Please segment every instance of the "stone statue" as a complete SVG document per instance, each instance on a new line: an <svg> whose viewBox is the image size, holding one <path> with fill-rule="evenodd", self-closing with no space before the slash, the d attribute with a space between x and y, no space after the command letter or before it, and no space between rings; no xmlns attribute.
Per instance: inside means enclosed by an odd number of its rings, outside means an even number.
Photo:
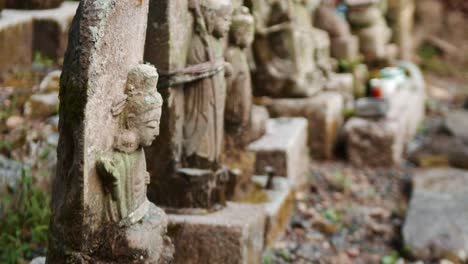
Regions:
<svg viewBox="0 0 468 264"><path fill-rule="evenodd" d="M250 14L248 8L243 6L234 11L229 40L229 45L225 53L225 59L231 66L232 72L227 78L227 96L225 114L225 119L226 129L244 129L249 125L252 105L252 90L250 70L246 53L246 49L250 47L254 38L254 19Z"/></svg>
<svg viewBox="0 0 468 264"><path fill-rule="evenodd" d="M158 87L164 91L167 102L161 128L163 136L149 150L149 169L152 180L149 190L150 199L165 208L167 212L192 214L205 213L222 208L225 204L225 185L228 179L228 170L223 166L222 155L224 140L224 116L226 96L226 75L231 72L230 67L223 59L233 11L231 0L185 0L181 1L154 1L154 22L164 26L152 28L150 36L156 36L149 45L158 47L154 50L148 50L149 61L161 66L161 81ZM162 151L157 148L158 142L166 144ZM159 52L154 56L150 56L153 51ZM166 164L161 167L156 164Z"/></svg>
<svg viewBox="0 0 468 264"><path fill-rule="evenodd" d="M223 139L226 86L224 71L220 71L210 76L202 79L187 83L184 88L184 95L185 99L184 142L183 146L184 152L185 167L215 170L219 168ZM224 64L224 38L228 33L231 21L232 6L230 0L192 0L192 8L195 18L195 31L192 39L187 61L188 65L198 65L209 62Z"/></svg>
<svg viewBox="0 0 468 264"><path fill-rule="evenodd" d="M269 1L259 0L247 0L247 5L251 10L256 22L256 35L253 47L253 52L256 64L254 79L255 89L254 94L258 96L287 97L303 97L312 96L323 88L323 82L316 82L317 70L313 59L314 55L314 42L312 36L310 10L314 8L314 3L310 1L296 0L273 0Z"/></svg>
<svg viewBox="0 0 468 264"><path fill-rule="evenodd" d="M107 196L105 200L106 220L119 223L119 226L129 226L138 222L148 213L149 203L146 193L150 178L146 168L145 156L143 146L150 146L159 132L159 124L161 115L162 99L156 88L158 80L158 75L155 68L149 65L138 65L129 72L125 92L126 97L116 103L112 110L112 114L119 119L119 129L114 137L113 152L100 154L96 162L96 168Z"/></svg>
<svg viewBox="0 0 468 264"><path fill-rule="evenodd" d="M233 199L241 198L252 186L251 178L254 172L255 156L247 151L247 145L258 136L254 131L256 124L252 124L253 121L263 125L266 122L259 122L252 117L253 112L257 108L253 108L252 99L252 89L250 69L246 52L251 46L255 33L253 16L249 13L249 9L244 6L238 6L233 14L232 23L229 36L229 44L225 54L225 59L231 66L231 74L226 78L227 82L227 93L225 115L225 138L224 161L226 165L230 168L230 179L227 185L227 197Z"/></svg>
<svg viewBox="0 0 468 264"><path fill-rule="evenodd" d="M348 7L347 18L351 26L353 32L358 36L360 45L360 50L364 57L366 62L377 64L384 62L385 63L394 60L398 52L396 45L390 43L392 36L392 32L385 19L385 14L387 10L387 0L345 0Z"/></svg>

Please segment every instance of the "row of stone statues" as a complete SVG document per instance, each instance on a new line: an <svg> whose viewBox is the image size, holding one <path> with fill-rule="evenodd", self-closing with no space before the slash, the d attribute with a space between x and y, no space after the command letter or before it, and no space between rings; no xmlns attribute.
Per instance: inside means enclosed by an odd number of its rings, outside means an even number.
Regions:
<svg viewBox="0 0 468 264"><path fill-rule="evenodd" d="M252 93L274 97L308 97L320 91L332 74L331 43L326 32L313 26L313 15L320 1L292 0L251 0L241 1L221 0L139 1L101 0L83 0L80 4L72 27L61 81L60 136L58 164L53 193L51 230L48 263L165 263L170 261L174 249L166 235L167 217L155 204L172 213L204 214L222 209L226 202L249 188L254 164L248 160L247 144L262 135L266 116L257 117L258 108L253 105ZM350 29L345 27L331 35L345 44L351 38ZM380 45L364 49L380 56ZM365 30L378 22L366 23ZM378 15L379 29L383 22ZM373 6L370 13L377 11Z"/></svg>

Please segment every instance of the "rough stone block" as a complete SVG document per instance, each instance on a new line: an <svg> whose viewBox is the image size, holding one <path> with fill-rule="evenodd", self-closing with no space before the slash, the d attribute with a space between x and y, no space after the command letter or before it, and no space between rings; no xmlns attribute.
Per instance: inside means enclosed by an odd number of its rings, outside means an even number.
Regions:
<svg viewBox="0 0 468 264"><path fill-rule="evenodd" d="M413 192L408 212L403 229L403 235L406 248L417 258L423 260L427 260L440 259L449 256L457 263L466 263L468 250L468 202L468 174L466 171L453 169L433 169L418 171L413 178Z"/></svg>
<svg viewBox="0 0 468 264"><path fill-rule="evenodd" d="M33 25L32 18L27 15L18 13L11 10L3 10L0 17L0 79L4 79L7 78L19 70L24 70L30 68L32 61L32 39Z"/></svg>
<svg viewBox="0 0 468 264"><path fill-rule="evenodd" d="M391 166L400 164L407 144L416 133L419 125L423 120L425 113L425 95L424 84L417 70L409 65L408 70L413 74L405 87L403 87L391 97L389 102L390 108L385 119L377 120L357 118L353 118L345 125L345 132L347 136L347 150L350 161L356 166L370 166L374 167L383 166Z"/></svg>
<svg viewBox="0 0 468 264"><path fill-rule="evenodd" d="M267 216L265 239L267 246L271 245L282 234L283 234L288 224L293 212L294 206L294 188L288 179L276 177L273 180L273 188L265 191L271 201L264 204L264 206ZM254 176L253 181L265 187L267 180L267 176Z"/></svg>
<svg viewBox="0 0 468 264"><path fill-rule="evenodd" d="M78 2L65 2L56 8L41 10L13 10L14 13L32 17L33 21L33 41L32 48L34 53L38 52L41 55L54 60L61 59L64 55L68 40L68 32L73 18L76 12L78 6Z"/></svg>
<svg viewBox="0 0 468 264"><path fill-rule="evenodd" d="M174 264L222 263L229 264L243 264L247 263L257 264L261 263L261 256L264 244L264 232L266 216L264 210L261 205L252 205L246 204L228 203L227 207L219 211L210 214L202 215L168 215L169 219L168 233L175 246L175 255Z"/></svg>
<svg viewBox="0 0 468 264"><path fill-rule="evenodd" d="M308 135L308 140L311 153L313 158L324 159L328 159L333 157L333 151L336 143L338 131L343 122L343 113L344 103L343 96L337 92L327 91L329 92L323 92L313 97L297 99L280 99L272 100L268 103L267 107L271 115L275 117L303 117L307 119L309 128Z"/></svg>
<svg viewBox="0 0 468 264"><path fill-rule="evenodd" d="M307 180L307 175L309 159L308 155L307 138L307 120L303 118L277 118L268 120L267 124L266 133L262 138L250 144L249 149L256 153L256 163L255 168L257 174L263 174L265 166L271 166L276 170L276 174L284 176L288 178L295 186L300 187L304 186Z"/></svg>

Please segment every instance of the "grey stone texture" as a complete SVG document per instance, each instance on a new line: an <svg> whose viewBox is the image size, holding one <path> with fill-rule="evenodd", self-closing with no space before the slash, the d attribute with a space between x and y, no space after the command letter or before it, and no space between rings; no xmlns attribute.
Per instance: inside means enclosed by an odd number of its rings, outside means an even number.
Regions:
<svg viewBox="0 0 468 264"><path fill-rule="evenodd" d="M308 136L307 129L308 124L306 119L302 118L277 118L271 119L267 122L266 134L258 140L251 143L249 147L250 151L256 152L256 174L263 174L266 166L271 166L276 170L276 175L280 175L288 178L295 187L300 188L304 187L308 179L308 174L309 157L307 141Z"/></svg>
<svg viewBox="0 0 468 264"><path fill-rule="evenodd" d="M133 87L126 87L138 78L128 73L143 62L143 56L147 23L148 1L84 0L80 4L69 35L69 43L65 58L60 87L60 115L57 171L53 184L51 208L52 212L47 263L166 263L170 259L171 249L170 241L163 236L166 228L167 219L163 211L152 204L148 204L147 211L139 223L121 226L105 217L106 207L109 200L109 189L104 190L103 181L97 171L96 163L100 155L114 150L115 141L122 124L115 114L121 106L121 100ZM138 148L145 157L141 146L148 142L131 146ZM134 88L148 84L145 79ZM143 165L145 160L138 157L136 161ZM137 137L141 140L147 134L143 133ZM129 167L128 175L135 172ZM134 173L145 173L141 171Z"/></svg>
<svg viewBox="0 0 468 264"><path fill-rule="evenodd" d="M403 234L405 246L416 258L426 260L441 259L448 256L459 258L460 263L465 262L468 250L468 202L468 175L467 171L452 169L433 169L419 171L414 175L413 182L413 193L403 229Z"/></svg>
<svg viewBox="0 0 468 264"><path fill-rule="evenodd" d="M333 152L337 138L338 131L343 123L343 119L344 101L343 97L340 93L332 91L327 91L312 97L300 99L273 99L265 103L272 117L302 117L307 119L308 123L308 144L310 148L312 157L319 159L329 159L333 157Z"/></svg>
<svg viewBox="0 0 468 264"><path fill-rule="evenodd" d="M210 214L200 215L168 215L169 219L169 223L168 232L175 246L175 255L174 264L222 263L231 264L260 264L264 243L264 237L266 216L262 205L256 205L228 203L226 207L219 211Z"/></svg>
<svg viewBox="0 0 468 264"><path fill-rule="evenodd" d="M270 200L263 205L267 215L265 238L265 245L270 246L284 233L294 212L294 207L295 203L294 198L294 187L288 179L280 177L274 177L272 188L264 190L266 193ZM267 182L267 176L255 176L253 180L258 184L262 186L265 186Z"/></svg>

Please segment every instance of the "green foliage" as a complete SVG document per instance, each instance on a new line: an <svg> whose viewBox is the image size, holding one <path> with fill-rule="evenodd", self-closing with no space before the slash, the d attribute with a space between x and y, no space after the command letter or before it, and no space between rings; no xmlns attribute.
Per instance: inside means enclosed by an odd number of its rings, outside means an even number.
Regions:
<svg viewBox="0 0 468 264"><path fill-rule="evenodd" d="M21 181L16 192L3 198L0 202L0 263L8 264L21 263L27 263L28 260L40 255L45 255L47 240L50 215L49 203L50 199L46 193L39 189L33 186L32 177L28 168L23 168Z"/></svg>
<svg viewBox="0 0 468 264"><path fill-rule="evenodd" d="M334 209L332 208L329 208L322 210L320 213L323 217L336 224L340 223L342 219L342 218L341 214Z"/></svg>
<svg viewBox="0 0 468 264"><path fill-rule="evenodd" d="M394 251L391 254L386 256L382 257L381 262L381 264L394 264L398 261L399 257L400 257L398 252Z"/></svg>
<svg viewBox="0 0 468 264"><path fill-rule="evenodd" d="M46 56L45 56L38 52L37 51L34 55L34 58L33 63L41 65L47 67L52 67L54 65L54 61Z"/></svg>

